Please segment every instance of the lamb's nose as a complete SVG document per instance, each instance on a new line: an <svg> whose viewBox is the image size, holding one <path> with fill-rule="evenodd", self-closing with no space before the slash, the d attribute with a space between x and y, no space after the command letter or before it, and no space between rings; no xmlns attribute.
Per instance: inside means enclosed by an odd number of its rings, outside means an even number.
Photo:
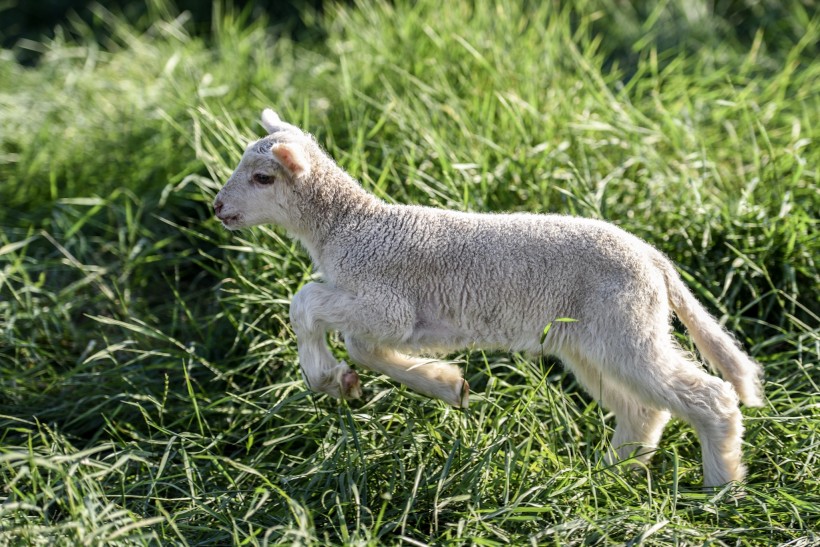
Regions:
<svg viewBox="0 0 820 547"><path fill-rule="evenodd" d="M222 209L224 204L221 200L216 200L214 203L214 210L217 217L220 213Z"/></svg>

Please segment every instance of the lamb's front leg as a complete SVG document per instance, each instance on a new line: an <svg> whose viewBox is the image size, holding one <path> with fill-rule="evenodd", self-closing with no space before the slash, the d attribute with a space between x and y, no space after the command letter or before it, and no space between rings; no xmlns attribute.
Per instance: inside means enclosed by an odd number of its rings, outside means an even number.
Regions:
<svg viewBox="0 0 820 547"><path fill-rule="evenodd" d="M417 359L401 355L387 348L366 340L377 340L383 344L400 343L412 333L415 320L415 310L405 301L386 289L372 288L365 297L358 297L346 291L321 283L308 283L294 297L291 304L291 321L298 340L300 364L310 388L330 394L336 397L354 398L360 395L358 376L344 363L337 362L330 353L325 342L325 335L328 330L338 330L344 332L351 357L367 367L386 374L425 395L442 399L458 407L466 406L469 388L456 366L438 361Z"/></svg>
<svg viewBox="0 0 820 547"><path fill-rule="evenodd" d="M387 375L426 396L440 399L458 408L467 408L469 399L469 385L463 378L458 366L442 361L405 355L387 347L381 346L350 334L346 334L345 341L348 351L352 359L368 368Z"/></svg>
<svg viewBox="0 0 820 547"><path fill-rule="evenodd" d="M334 397L344 399L358 399L362 394L358 375L344 361L340 362L335 359L328 349L326 341L326 333L345 314L337 298L333 298L332 289L317 283L308 283L293 297L290 308L290 320L296 336L300 366L305 380L311 390L326 393Z"/></svg>

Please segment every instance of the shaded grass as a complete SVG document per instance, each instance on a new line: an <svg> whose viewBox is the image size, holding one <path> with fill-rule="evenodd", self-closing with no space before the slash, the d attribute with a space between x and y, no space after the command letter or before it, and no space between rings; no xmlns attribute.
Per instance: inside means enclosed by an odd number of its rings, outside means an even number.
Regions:
<svg viewBox="0 0 820 547"><path fill-rule="evenodd" d="M795 1L788 23L801 31L771 39L765 26L748 45L709 12L666 41L686 3L660 3L649 15L591 1L523 8L513 2L489 5L367 2L329 9L314 23L323 43L295 44L264 22L221 10L209 39L192 36L170 6L156 1L147 20L128 23L98 6L95 32L78 23L47 44L37 68L22 68L5 51L0 62L0 197L0 328L0 472L4 485L0 538L20 543L343 544L763 544L816 542L820 500L818 478L818 286L818 64L814 59L820 23ZM266 227L229 235L211 217L208 205L258 128L254 121L262 107L272 105L288 120L309 128L340 163L382 199L470 210L560 211L610 220L652 242L675 259L688 283L766 368L768 407L746 412L747 497L733 501L731 489L702 493L699 448L691 428L673 421L649 469L632 474L600 461L614 422L553 361L477 352L458 354L474 392L472 409L461 414L365 372L365 402L346 405L307 393L299 376L287 311L291 295L314 275L306 254L277 229Z"/></svg>

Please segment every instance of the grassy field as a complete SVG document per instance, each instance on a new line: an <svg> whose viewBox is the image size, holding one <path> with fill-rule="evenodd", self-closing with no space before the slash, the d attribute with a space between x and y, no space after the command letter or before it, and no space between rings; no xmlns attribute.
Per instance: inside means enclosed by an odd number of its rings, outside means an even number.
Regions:
<svg viewBox="0 0 820 547"><path fill-rule="evenodd" d="M71 18L52 40L21 44L41 56L36 67L22 67L9 49L0 54L0 543L13 545L224 544L355 545L813 545L820 542L820 294L818 219L820 208L820 19L805 1L733 3L738 13L713 13L706 2L668 0L639 10L614 0L481 4L368 0L303 14L305 37L296 43L281 23L218 8L210 34L195 34L173 6L154 0L141 21L128 21L96 6L91 27ZM257 116L266 105L310 131L362 185L386 200L478 211L560 212L607 219L648 240L674 259L688 284L765 368L767 406L746 410L746 497L734 499L734 486L708 493L701 489L700 449L691 427L673 420L649 468L636 473L601 462L614 422L553 360L474 351L457 356L473 389L471 409L463 414L362 370L366 399L348 405L307 392L298 370L294 338L287 321L289 298L314 275L306 252L275 227L228 233L212 217L210 203L250 140L262 135ZM333 350L344 357L344 345L332 338Z"/></svg>

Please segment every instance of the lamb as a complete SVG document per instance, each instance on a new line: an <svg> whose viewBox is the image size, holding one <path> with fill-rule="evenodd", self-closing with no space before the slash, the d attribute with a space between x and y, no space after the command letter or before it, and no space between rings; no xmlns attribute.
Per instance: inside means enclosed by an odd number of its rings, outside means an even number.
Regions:
<svg viewBox="0 0 820 547"><path fill-rule="evenodd" d="M269 222L283 227L304 245L325 282L309 282L293 297L289 315L297 340L300 365L308 388L342 399L358 399L362 393L357 373L330 353L325 340L328 330L341 331L351 359L369 369L384 374L418 392L466 409L470 388L456 365L418 355L443 354L466 348L497 349L558 356L589 393L615 414L616 423L610 459L648 461L671 414L690 422L701 440L705 486L717 486L746 477L741 458L742 425L737 396L748 406L762 406L761 369L690 293L668 258L646 242L606 222L560 215L466 213L425 207L387 204L367 192L320 148L314 138L265 109L261 121L269 135L248 146L237 168L213 202L216 216L230 231ZM684 324L702 354L729 382L711 375L674 341L670 321L673 310ZM544 326L558 318L574 319L543 335Z"/></svg>

